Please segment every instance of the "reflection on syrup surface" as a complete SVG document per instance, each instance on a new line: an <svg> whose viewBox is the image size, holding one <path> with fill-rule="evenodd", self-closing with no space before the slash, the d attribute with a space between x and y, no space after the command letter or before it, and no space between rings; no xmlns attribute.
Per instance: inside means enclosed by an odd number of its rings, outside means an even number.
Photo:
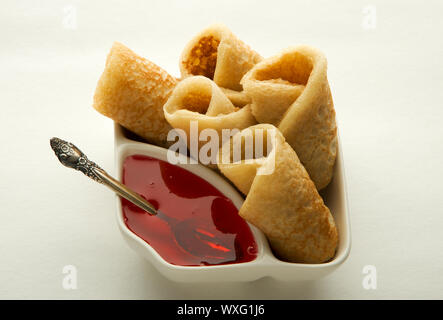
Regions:
<svg viewBox="0 0 443 320"><path fill-rule="evenodd" d="M121 199L125 223L129 229L155 249L164 260L172 264L185 266L214 265L246 262L254 260L257 255L257 245L250 229L246 222L238 215L238 211L233 202L205 180L182 168L154 158L140 155L134 155L126 158L123 166L123 183L143 196L158 209L159 214L155 216L150 215L124 199Z"/></svg>

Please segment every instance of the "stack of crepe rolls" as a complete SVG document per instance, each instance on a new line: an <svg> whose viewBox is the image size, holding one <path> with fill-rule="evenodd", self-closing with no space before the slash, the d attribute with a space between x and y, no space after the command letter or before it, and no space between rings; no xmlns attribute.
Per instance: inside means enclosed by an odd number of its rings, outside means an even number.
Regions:
<svg viewBox="0 0 443 320"><path fill-rule="evenodd" d="M306 46L291 47L275 56L264 60L255 65L243 78L241 82L247 95L252 101L252 113L259 123L269 123L278 127L291 147L295 150L300 160L305 167L318 190L327 186L331 180L337 151L337 132L335 118L335 112L327 77L327 62L325 56L316 49Z"/></svg>
<svg viewBox="0 0 443 320"><path fill-rule="evenodd" d="M183 130L187 138L187 145L189 146L196 141L191 141L191 126L193 122L196 126L198 137L198 152L208 141L203 141L201 133L206 129L213 129L216 136L209 139L218 139L219 146L221 146L223 133L223 129L236 129L241 130L257 123L251 112L251 106L247 105L241 108L235 107L219 87L211 79L201 76L192 76L181 81L174 89L170 97L163 108L165 117L173 128ZM208 155L209 161L212 167L215 167L218 147L214 152ZM211 149L206 151L210 153Z"/></svg>
<svg viewBox="0 0 443 320"><path fill-rule="evenodd" d="M289 145L279 130L272 125L266 124L259 124L243 130L235 135L221 147L218 156L218 166L221 172L228 178L246 195L246 199L239 212L240 216L257 227L265 233L276 255L280 258L289 262L312 263L320 263L328 261L334 256L338 241L338 235L334 220L329 210L325 205L314 184L294 151ZM244 148L248 138L252 139L256 148L262 143L263 156L257 157L256 150L252 153L242 149L240 161L232 158L233 151L240 143L240 148Z"/></svg>
<svg viewBox="0 0 443 320"><path fill-rule="evenodd" d="M240 81L246 72L250 70L254 65L262 59L261 56L240 40L224 25L214 24L201 32L188 43L182 53L180 61L180 70L183 78L194 75L202 75L214 81L218 86L237 91L241 91L242 87Z"/></svg>
<svg viewBox="0 0 443 320"><path fill-rule="evenodd" d="M175 129L183 134L192 157L200 160L203 153L209 167L219 170L247 197L238 214L266 234L276 255L287 262L320 263L328 261L334 256L338 240L337 232L332 215L317 191L327 186L331 180L337 151L337 133L333 103L327 77L327 62L323 54L314 48L302 46L287 49L275 56L264 60L222 25L213 25L203 31L189 42L182 54L180 62L181 79L176 79L155 64L137 55L120 43L114 44L107 58L105 69L98 83L94 97L94 108L144 139L159 146L167 147L176 141L168 141L168 135ZM238 133L226 138L225 131ZM214 151L212 141L218 139L218 144ZM194 144L198 154L192 154ZM235 158L237 147L241 150Z"/></svg>
<svg viewBox="0 0 443 320"><path fill-rule="evenodd" d="M94 97L93 108L150 142L162 146L167 146L167 134L172 128L164 118L163 107L177 83L177 80L155 64L139 56L123 45L116 42L108 55L104 72L98 82Z"/></svg>

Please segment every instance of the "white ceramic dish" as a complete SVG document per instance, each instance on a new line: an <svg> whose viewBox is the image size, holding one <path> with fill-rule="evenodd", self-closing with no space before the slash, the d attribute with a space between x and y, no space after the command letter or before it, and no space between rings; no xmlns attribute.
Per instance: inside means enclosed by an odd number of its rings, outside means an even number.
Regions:
<svg viewBox="0 0 443 320"><path fill-rule="evenodd" d="M326 204L334 216L339 233L339 245L335 258L329 262L321 264L310 264L290 263L279 260L274 256L263 233L256 228L250 225L258 246L258 255L256 259L250 262L215 266L198 266L194 267L173 265L167 262L148 244L128 229L124 222L120 198L117 197L117 219L119 228L124 238L130 247L153 264L163 275L172 280L184 282L251 281L268 276L281 280L313 280L325 276L334 270L345 261L349 253L351 244L350 233L350 225L346 194L346 187L343 169L343 161L339 142L339 150L333 180L327 188L321 192ZM127 156L138 154L150 156L167 162L167 150L147 143L137 141L127 135L127 131L115 123L115 149L117 176L120 181L122 177L122 165ZM201 177L209 182L232 200L238 209L242 205L243 199L236 189L229 184L225 179L210 169L198 164L185 164L180 166Z"/></svg>

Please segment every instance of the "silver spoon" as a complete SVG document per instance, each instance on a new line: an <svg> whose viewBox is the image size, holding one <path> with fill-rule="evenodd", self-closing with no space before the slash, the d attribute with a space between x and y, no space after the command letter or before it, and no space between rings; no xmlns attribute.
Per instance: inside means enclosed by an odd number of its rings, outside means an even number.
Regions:
<svg viewBox="0 0 443 320"><path fill-rule="evenodd" d="M229 243L222 243L216 244L219 248L215 247L213 242L216 238L219 243L222 232L215 230L215 234L208 236L208 233L204 231L205 226L200 226L190 219L179 221L155 209L155 207L137 193L115 179L95 163L88 159L84 153L72 143L54 137L50 139L50 145L61 163L65 166L80 171L90 178L106 186L124 198L147 212L151 215L156 215L170 224L173 230L176 240L180 246L190 253L198 256L203 253L207 256L207 261L216 264L219 259L218 254L222 250L233 245L235 236L230 239ZM229 249L231 257L227 260L234 260L236 253ZM193 253L196 249L198 252Z"/></svg>

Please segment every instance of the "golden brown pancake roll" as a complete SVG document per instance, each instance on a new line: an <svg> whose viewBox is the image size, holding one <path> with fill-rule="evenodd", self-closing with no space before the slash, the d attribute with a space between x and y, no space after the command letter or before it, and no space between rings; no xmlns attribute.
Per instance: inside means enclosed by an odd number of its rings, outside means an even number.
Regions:
<svg viewBox="0 0 443 320"><path fill-rule="evenodd" d="M165 119L163 111L163 106L177 83L176 79L172 77L165 71L153 63L137 55L122 44L115 42L107 58L105 69L98 82L94 97L93 107L99 112L112 119L133 132L151 142L161 146L167 146L166 137L171 127Z"/></svg>
<svg viewBox="0 0 443 320"><path fill-rule="evenodd" d="M193 76L182 80L176 87L164 107L164 113L167 120L173 128L182 129L186 133L188 140L188 147L193 143L189 140L191 137L191 122L195 121L194 123L198 125L198 136L204 129L214 129L217 135L218 142L218 146L211 156L211 162L216 168L216 155L219 147L222 141L222 129L236 129L240 130L257 123L251 112L250 105L247 105L242 108L235 107L219 87L211 80L202 76ZM208 142L198 140L198 149Z"/></svg>
<svg viewBox="0 0 443 320"><path fill-rule="evenodd" d="M327 77L327 61L324 55L316 49L306 46L300 46L286 49L278 55L264 60L257 64L246 74L242 80L244 91L252 100L252 112L259 123L270 123L278 127L288 142L296 152L319 191L331 182L337 150L337 132L335 118L335 112Z"/></svg>
<svg viewBox="0 0 443 320"><path fill-rule="evenodd" d="M325 205L314 184L292 148L291 148L277 128L268 124L259 124L243 130L236 135L221 148L218 155L218 166L221 172L237 186L247 197L239 212L242 217L265 233L276 256L289 262L312 263L323 263L334 257L338 241L338 235L334 220L329 210ZM245 147L249 137L253 140L255 148L254 153L247 155ZM240 146L242 156L239 160L232 159L232 153L236 146ZM262 142L263 157L257 156L256 150ZM223 152L225 157L223 162Z"/></svg>
<svg viewBox="0 0 443 320"><path fill-rule="evenodd" d="M238 91L243 90L240 81L244 74L248 71L258 62L262 59L261 56L240 40L224 25L214 24L201 32L190 41L186 46L182 54L180 61L180 70L183 78L193 75L201 75L211 79L218 85L222 87Z"/></svg>

